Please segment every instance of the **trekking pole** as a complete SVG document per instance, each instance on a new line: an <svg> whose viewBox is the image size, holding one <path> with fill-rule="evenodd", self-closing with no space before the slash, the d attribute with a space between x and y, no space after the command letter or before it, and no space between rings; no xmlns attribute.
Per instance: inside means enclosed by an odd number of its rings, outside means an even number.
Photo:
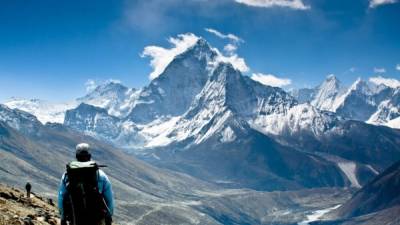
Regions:
<svg viewBox="0 0 400 225"><path fill-rule="evenodd" d="M111 212L107 204L106 203L104 198L102 198L103 203L107 211L110 216L111 219ZM107 225L111 225L111 223L109 224L105 224Z"/></svg>

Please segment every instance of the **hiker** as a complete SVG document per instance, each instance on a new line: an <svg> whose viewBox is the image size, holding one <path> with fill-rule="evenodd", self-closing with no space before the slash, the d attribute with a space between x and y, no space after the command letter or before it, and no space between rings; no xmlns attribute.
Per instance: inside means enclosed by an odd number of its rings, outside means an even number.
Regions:
<svg viewBox="0 0 400 225"><path fill-rule="evenodd" d="M28 200L30 197L31 189L32 187L30 183L28 181L25 186L26 191L27 195Z"/></svg>
<svg viewBox="0 0 400 225"><path fill-rule="evenodd" d="M76 160L67 164L67 171L62 177L58 195L58 205L61 217L61 224L65 225L68 223L74 225L110 225L112 222L112 217L114 208L112 188L109 180L107 176L99 167L101 167L91 160L90 146L86 143L81 143L76 146Z"/></svg>

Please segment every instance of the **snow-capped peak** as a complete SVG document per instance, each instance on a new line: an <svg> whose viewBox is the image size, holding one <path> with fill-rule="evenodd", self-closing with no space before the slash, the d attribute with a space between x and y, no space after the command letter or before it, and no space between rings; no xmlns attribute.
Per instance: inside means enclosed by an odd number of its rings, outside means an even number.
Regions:
<svg viewBox="0 0 400 225"><path fill-rule="evenodd" d="M164 76L167 74L171 74L167 71L172 66L178 63L178 64L183 62L183 66L188 66L192 65L187 63L188 61L192 61L192 58L196 59L201 62L205 62L205 68L211 70L210 66L212 66L216 60L216 59L219 54L218 50L214 49L204 38L199 37L199 38L195 44L187 49L187 50L176 56L174 58L168 66L167 66L165 70L160 76Z"/></svg>
<svg viewBox="0 0 400 225"><path fill-rule="evenodd" d="M343 117L349 119L363 121L367 121L370 117L376 110L377 106L373 94L373 92L369 86L366 82L359 78L354 82L344 95L339 98L336 105L337 106L335 112L336 112Z"/></svg>
<svg viewBox="0 0 400 225"><path fill-rule="evenodd" d="M369 78L369 81L374 84L378 86L383 85L387 87L394 88L399 88L400 86L400 80L392 78L387 78L380 76L376 76L378 77L373 77Z"/></svg>
<svg viewBox="0 0 400 225"><path fill-rule="evenodd" d="M108 81L96 87L96 88L85 96L81 98L78 98L78 101L83 101L92 100L96 98L103 97L113 97L119 95L125 95L125 94L128 90L129 89L121 84L122 83L112 81Z"/></svg>
<svg viewBox="0 0 400 225"><path fill-rule="evenodd" d="M236 80L240 79L240 72L236 71L230 64L220 63L218 67L214 70L212 76L210 77L202 91L197 95L195 100L188 111L185 117L189 119L189 118L193 117L205 108L209 108L214 110L218 110L226 106L229 97L227 95L227 88L229 88L229 83L237 83L233 86L239 86L241 82L233 82ZM240 92L236 92L236 94L240 95Z"/></svg>
<svg viewBox="0 0 400 225"><path fill-rule="evenodd" d="M398 126L400 123L399 123L395 121L400 121L400 88L396 88L398 89L390 89L382 91L383 92L387 92L383 94L390 93L389 96L386 96L385 100L381 101L379 105L378 106L377 111L373 114L372 115L367 122L373 124L386 125L393 128L400 128L400 126Z"/></svg>
<svg viewBox="0 0 400 225"><path fill-rule="evenodd" d="M142 89L138 95L134 105L130 112L129 117L133 122L143 124L148 123L162 117L173 117L181 115L188 110L196 95L200 93L207 81L211 72L209 65L215 58L217 54L204 39L199 38L195 44L184 52L178 55L168 64L163 72L156 78L152 80L150 84Z"/></svg>
<svg viewBox="0 0 400 225"><path fill-rule="evenodd" d="M367 83L367 82L364 81L360 78L358 78L351 86L349 89L349 91L359 91L365 94L371 94L371 90Z"/></svg>
<svg viewBox="0 0 400 225"><path fill-rule="evenodd" d="M135 90L136 89L130 89L126 87L119 82L117 82L110 80L96 87L93 91L89 93L85 96L77 99L77 102L89 104L94 106L103 108L107 110L109 114L114 116L121 117L125 116L129 112L130 108L125 106L130 102L130 97Z"/></svg>
<svg viewBox="0 0 400 225"><path fill-rule="evenodd" d="M313 101L312 100L312 105L320 109L330 111L335 111L334 106L336 105L335 101L342 95L344 94L344 89L341 83L336 77L335 75L331 74L326 79L318 88L318 90Z"/></svg>
<svg viewBox="0 0 400 225"><path fill-rule="evenodd" d="M256 110L257 100L256 96L251 86L249 86L244 77L239 71L234 69L232 65L228 63L219 63L219 64L209 79L201 93L197 96L196 100L189 110L188 116L198 113L203 107L218 109L226 107L240 115L250 115Z"/></svg>
<svg viewBox="0 0 400 225"><path fill-rule="evenodd" d="M200 37L197 41L195 45L194 45L182 54L182 55L187 54L192 54L196 56L198 58L209 57L216 54L215 50L213 50L209 43L204 39Z"/></svg>
<svg viewBox="0 0 400 225"><path fill-rule="evenodd" d="M40 125L40 123L35 116L19 109L12 109L6 106L7 105L0 104L0 122L4 122L5 123L9 126L13 128L22 132L23 133L36 134L39 132L38 128Z"/></svg>
<svg viewBox="0 0 400 225"><path fill-rule="evenodd" d="M28 100L20 98L14 98L4 103L7 106L12 109L18 109L23 111L28 112L36 116L39 121L44 124L48 122L59 123L63 123L66 110L74 108L77 104L73 101L65 103L54 103L38 99L34 99Z"/></svg>
<svg viewBox="0 0 400 225"><path fill-rule="evenodd" d="M321 111L316 108L308 103L292 106L287 112L283 113L276 113L268 115L261 115L253 121L252 126L258 130L267 134L279 135L292 134L303 131L307 131L312 133L317 136L322 134L333 127L333 125L338 119L334 114L325 111Z"/></svg>
<svg viewBox="0 0 400 225"><path fill-rule="evenodd" d="M319 87L319 88L321 91L330 92L335 92L339 91L337 90L341 88L341 83L334 74L329 74L324 81Z"/></svg>
<svg viewBox="0 0 400 225"><path fill-rule="evenodd" d="M4 103L7 106L12 109L19 109L28 112L37 117L40 122L44 124L48 122L57 123L64 123L65 112L76 107L81 103L85 103L106 109L108 113L115 116L119 116L130 109L123 109L122 107L129 98L128 97L134 89L129 89L118 82L112 81L108 81L98 86L91 92L85 96L73 101L58 103L51 102L39 99L33 99L29 100L20 98L14 98Z"/></svg>
<svg viewBox="0 0 400 225"><path fill-rule="evenodd" d="M188 111L179 119L174 119L173 126L164 133L154 138L148 143L146 147L152 147L166 145L175 142L191 139L193 143L198 144L212 137L220 136L218 139L222 142L229 142L234 140L237 134L247 126L245 121L241 119L241 115L247 114L243 110L251 110L255 111L257 104L257 99L251 91L251 87L248 87L246 82L240 72L234 69L231 64L225 63L220 63L208 80L204 87L196 97Z"/></svg>
<svg viewBox="0 0 400 225"><path fill-rule="evenodd" d="M340 82L334 74L329 74L326 78L325 82L331 82L332 81L333 82L337 82L335 83Z"/></svg>

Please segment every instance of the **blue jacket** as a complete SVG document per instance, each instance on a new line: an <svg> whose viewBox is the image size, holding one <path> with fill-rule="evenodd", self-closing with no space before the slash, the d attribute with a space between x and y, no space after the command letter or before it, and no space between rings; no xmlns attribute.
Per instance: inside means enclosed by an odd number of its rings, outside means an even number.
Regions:
<svg viewBox="0 0 400 225"><path fill-rule="evenodd" d="M108 177L107 176L103 171L99 169L98 172L98 189L99 191L102 195L105 201L108 208L108 216L112 216L113 215L114 207L113 196L112 187ZM66 178L67 176L65 172L61 179L61 182L58 193L58 205L60 213L61 219L64 219L64 214L63 203L64 197L66 197L68 193L66 186Z"/></svg>

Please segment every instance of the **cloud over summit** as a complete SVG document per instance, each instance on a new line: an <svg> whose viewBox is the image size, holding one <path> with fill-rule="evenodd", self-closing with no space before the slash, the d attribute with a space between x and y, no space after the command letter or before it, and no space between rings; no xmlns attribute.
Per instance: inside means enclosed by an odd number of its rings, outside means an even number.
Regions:
<svg viewBox="0 0 400 225"><path fill-rule="evenodd" d="M224 34L219 31L216 30L211 28L205 28L206 31L215 35L220 38L225 39L230 39L231 41L238 42L243 42L243 40L237 36L233 34Z"/></svg>
<svg viewBox="0 0 400 225"><path fill-rule="evenodd" d="M371 8L375 8L382 5L393 4L397 2L397 0L370 0L370 2L369 7Z"/></svg>
<svg viewBox="0 0 400 225"><path fill-rule="evenodd" d="M276 76L271 74L253 73L251 77L251 79L255 80L256 81L265 85L276 87L282 87L290 85L293 82L289 79L284 78L280 78Z"/></svg>
<svg viewBox="0 0 400 225"><path fill-rule="evenodd" d="M374 73L378 73L383 74L381 73L386 73L386 69L384 68L374 68Z"/></svg>
<svg viewBox="0 0 400 225"><path fill-rule="evenodd" d="M298 10L306 10L310 9L310 6L305 5L302 1L303 0L234 0L238 3L244 4L249 6L258 7L270 8L273 7L284 7L293 9Z"/></svg>
<svg viewBox="0 0 400 225"><path fill-rule="evenodd" d="M378 77L373 77L369 78L369 80L370 82L375 84L376 85L384 85L388 87L395 88L400 87L400 81L396 79L392 78L387 78L380 76L376 76Z"/></svg>
<svg viewBox="0 0 400 225"><path fill-rule="evenodd" d="M151 57L150 65L153 69L149 76L150 80L152 80L159 76L165 69L168 65L176 56L181 54L194 45L201 38L192 33L188 33L184 34L180 34L175 37L169 37L168 42L172 45L170 48L166 48L158 46L153 45L145 47L140 57ZM230 63L236 69L242 72L246 72L250 71L250 69L245 62L244 58L240 57L236 54L237 45L233 45L227 44L224 49L229 55L225 55L216 48L212 48L217 54L215 61L209 63L215 65L222 62L225 63ZM234 35L228 35L230 36L226 38L237 40L242 40Z"/></svg>
<svg viewBox="0 0 400 225"><path fill-rule="evenodd" d="M185 34L179 34L176 38L172 37L169 38L168 41L173 46L170 48L166 48L158 46L149 46L145 47L141 55L143 57L148 57L152 58L150 64L153 70L148 77L152 80L159 76L165 69L168 65L174 58L176 56L184 52L198 41L199 37L191 33Z"/></svg>

